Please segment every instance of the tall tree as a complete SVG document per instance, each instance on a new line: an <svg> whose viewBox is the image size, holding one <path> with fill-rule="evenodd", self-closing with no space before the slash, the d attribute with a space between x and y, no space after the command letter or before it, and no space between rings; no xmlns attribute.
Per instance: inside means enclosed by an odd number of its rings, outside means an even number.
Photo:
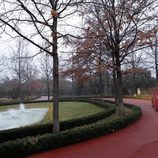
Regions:
<svg viewBox="0 0 158 158"><path fill-rule="evenodd" d="M149 45L149 49L147 50L145 50L145 51L150 58L152 58L153 61L154 59L155 74L157 75L155 75L158 82L158 24L157 24L154 29L147 33L144 33L145 38L144 42L148 45Z"/></svg>
<svg viewBox="0 0 158 158"><path fill-rule="evenodd" d="M106 46L107 52L111 54L111 57L113 65L113 76L115 85L116 99L116 103L118 106L119 113L122 114L124 110L123 111L123 106L122 83L122 79L121 66L122 62L125 58L127 56L131 53L135 53L135 50L140 49L141 40L139 37L139 32L146 29L146 24L151 22L155 17L152 13L152 9L156 6L155 1L151 0L134 0L136 1L130 0L129 1L123 0L99 0L96 2L95 0L91 0L91 4L86 6L83 12L88 23L89 29L92 33L98 32L98 28L96 28L94 24L99 22L100 32L97 36L99 38L101 37L105 39L102 43ZM151 11L150 13L149 15L149 11Z"/></svg>
<svg viewBox="0 0 158 158"><path fill-rule="evenodd" d="M155 77L154 79L151 75L151 73L148 69L141 67L137 68L133 69L135 70L131 69L127 69L124 71L123 72L123 89L124 95L134 95L138 94L139 95L141 93L142 89L143 90L147 91L147 88L150 88L155 86L156 82ZM136 91L135 88L139 88L141 91L140 91ZM133 76L135 77L134 80L134 84L133 81Z"/></svg>
<svg viewBox="0 0 158 158"><path fill-rule="evenodd" d="M63 1L55 0L14 0L10 1L6 0L1 0L0 5L0 18L1 28L3 32L7 32L7 34L11 36L18 35L22 37L28 41L36 47L40 49L40 53L43 52L50 54L53 58L53 115L53 132L55 133L60 130L59 121L59 84L59 75L58 71L59 67L58 48L58 39L61 39L62 37L66 37L70 34L64 35L59 31L58 27L58 23L65 18L69 18L72 14L76 12L76 8L72 8L72 6L78 6L78 3L80 3L80 0L61 0ZM47 43L44 45L43 47L43 43Z"/></svg>
<svg viewBox="0 0 158 158"><path fill-rule="evenodd" d="M6 57L4 56L0 56L0 73L4 71L6 66L5 60L6 62Z"/></svg>
<svg viewBox="0 0 158 158"><path fill-rule="evenodd" d="M27 53L26 56L23 57L23 59L25 62L25 68L23 73L24 73L25 90L26 92L25 94L27 99L31 99L29 98L32 97L32 91L33 93L32 86L32 82L37 79L38 73L37 67L34 63L33 58L31 58L29 57L29 53Z"/></svg>
<svg viewBox="0 0 158 158"><path fill-rule="evenodd" d="M145 63L146 62L145 57L144 57L142 52L136 52L138 53L133 53L128 55L128 58L127 56L123 63L124 69L123 75L126 76L130 75L128 76L130 76L131 87L133 94L137 94L137 88L140 88L136 86L138 85L137 83L137 77L139 73L142 74L140 73L145 72L143 71L147 69L143 68L145 69L141 68L145 66L144 62Z"/></svg>
<svg viewBox="0 0 158 158"><path fill-rule="evenodd" d="M69 75L71 74L76 81L76 82L81 83L85 82L89 82L89 91L92 92L92 88L95 86L92 86L92 81L96 80L98 77L98 86L100 97L103 98L104 89L103 82L103 75L106 70L107 70L108 66L108 62L104 62L107 61L107 54L105 53L106 49L104 45L102 45L102 39L100 38L101 39L96 38L96 34L92 33L88 28L86 29L84 29L82 36L84 36L84 38L74 40L71 45L75 49L72 51L74 51L71 57L68 62L69 63L69 67L65 72L65 74Z"/></svg>
<svg viewBox="0 0 158 158"><path fill-rule="evenodd" d="M23 92L22 88L22 84L24 81L24 76L25 66L26 62L25 64L26 50L26 43L24 43L23 39L19 38L16 43L16 49L12 49L13 51L11 57L11 68L13 76L14 79L17 80L18 97L20 102L22 102L24 96L22 92Z"/></svg>
<svg viewBox="0 0 158 158"><path fill-rule="evenodd" d="M41 74L45 84L46 84L47 90L47 94L49 102L50 100L50 83L52 80L52 72L53 74L52 69L52 62L50 57L51 56L47 54L43 56L42 55L40 62L40 68L41 66L40 70Z"/></svg>

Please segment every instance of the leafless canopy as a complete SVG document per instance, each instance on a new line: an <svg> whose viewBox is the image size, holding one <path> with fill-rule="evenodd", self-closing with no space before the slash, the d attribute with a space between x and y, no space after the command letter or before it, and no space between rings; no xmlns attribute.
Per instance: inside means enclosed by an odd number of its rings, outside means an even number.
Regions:
<svg viewBox="0 0 158 158"><path fill-rule="evenodd" d="M81 1L71 0L34 0L1 0L0 5L0 28L1 33L5 33L12 37L20 36L24 38L26 40L30 42L37 47L42 51L46 52L49 54L53 55L53 51L49 48L54 44L52 40L53 35L57 33L57 38L66 37L58 31L56 33L53 25L53 22L54 18L58 18L58 20L61 20L70 16L76 11L77 7L76 7L72 9L72 6L78 6L79 2Z"/></svg>

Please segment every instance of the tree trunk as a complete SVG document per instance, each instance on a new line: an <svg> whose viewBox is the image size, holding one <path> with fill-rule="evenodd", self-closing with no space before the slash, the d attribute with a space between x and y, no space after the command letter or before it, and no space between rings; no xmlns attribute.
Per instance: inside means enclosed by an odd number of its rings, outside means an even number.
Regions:
<svg viewBox="0 0 158 158"><path fill-rule="evenodd" d="M56 133L60 131L59 120L59 79L58 64L58 56L57 54L53 56L53 105L54 103L53 110L53 133Z"/></svg>
<svg viewBox="0 0 158 158"><path fill-rule="evenodd" d="M102 74L103 73L99 72L99 83L100 97L102 102L103 100L103 87L104 89L103 81Z"/></svg>
<svg viewBox="0 0 158 158"><path fill-rule="evenodd" d="M116 88L117 99L118 113L120 115L124 115L124 111L123 100L122 85L122 80L121 65L119 59L119 55L117 52L116 57L116 84L117 90Z"/></svg>
<svg viewBox="0 0 158 158"><path fill-rule="evenodd" d="M133 89L134 95L136 94L137 96L137 92L136 81L136 75L134 71L133 76L133 87L134 91ZM133 69L134 69L134 68L133 67Z"/></svg>
<svg viewBox="0 0 158 158"><path fill-rule="evenodd" d="M27 82L26 89L27 93L26 91L27 95L27 99L29 100L29 96L32 96L30 95L29 95L31 91L29 88L30 86L30 81L29 74L28 61L27 64L27 72L26 77L27 75ZM30 91L29 92L29 90L30 90Z"/></svg>
<svg viewBox="0 0 158 158"><path fill-rule="evenodd" d="M155 64L156 76L157 82L158 80L158 58L157 60L158 56L157 52L158 54L157 49L157 38L155 36L156 41L155 39L155 54L154 52L155 56Z"/></svg>
<svg viewBox="0 0 158 158"><path fill-rule="evenodd" d="M110 75L107 69L106 74L106 83L107 87L106 85L107 89L107 95L111 95L110 84L110 76L109 78Z"/></svg>
<svg viewBox="0 0 158 158"><path fill-rule="evenodd" d="M116 66L115 62L116 64L114 55L112 55L113 69L113 91L115 99L115 104L118 105L118 100L117 91L115 91L119 88L117 88L116 75Z"/></svg>
<svg viewBox="0 0 158 158"><path fill-rule="evenodd" d="M100 48L99 53L99 90L100 88L99 92L100 90L100 96L102 102L103 100L104 86L103 83L102 69L102 51L101 42L99 42L99 50Z"/></svg>
<svg viewBox="0 0 158 158"><path fill-rule="evenodd" d="M19 76L19 100L21 104L22 100L22 83L21 70L21 57L18 58L19 62L18 60L19 64L18 62L19 66L18 64L19 68L18 67L19 71L18 69L19 73L18 71L19 75L18 73Z"/></svg>
<svg viewBox="0 0 158 158"><path fill-rule="evenodd" d="M48 101L50 101L50 92L49 81L48 81L47 85L47 89Z"/></svg>
<svg viewBox="0 0 158 158"><path fill-rule="evenodd" d="M71 83L72 89L72 93L71 91L72 95L72 99L74 95L75 97L75 87L74 83L75 85L73 73L72 75L72 85Z"/></svg>
<svg viewBox="0 0 158 158"><path fill-rule="evenodd" d="M46 70L45 74L46 72L46 81L47 91L48 101L50 101L50 81L49 77L50 79L50 74L48 68L49 70L49 57L47 55L46 53L46 56L45 61L46 67L45 72Z"/></svg>
<svg viewBox="0 0 158 158"><path fill-rule="evenodd" d="M52 34L53 38L53 53L52 51L53 59L53 105L54 103L53 108L53 133L56 133L60 131L59 118L59 65L57 49L57 17L53 17L53 24L52 28L53 30Z"/></svg>
<svg viewBox="0 0 158 158"><path fill-rule="evenodd" d="M20 104L22 101L22 87L21 78L21 74L19 77L19 98Z"/></svg>
<svg viewBox="0 0 158 158"><path fill-rule="evenodd" d="M26 91L27 95L27 100L29 100L29 85L28 76L27 78L27 82L26 89L27 93Z"/></svg>

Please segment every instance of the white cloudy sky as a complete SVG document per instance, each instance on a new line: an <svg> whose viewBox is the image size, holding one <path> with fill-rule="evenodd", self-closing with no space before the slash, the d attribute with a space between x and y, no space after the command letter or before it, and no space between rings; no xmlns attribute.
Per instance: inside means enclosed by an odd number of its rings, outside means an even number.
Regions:
<svg viewBox="0 0 158 158"><path fill-rule="evenodd" d="M75 34L78 32L82 33L81 32L81 30L76 29L75 26L79 27L79 25L83 23L82 20L84 20L77 15L75 13L74 15L65 20L60 22L60 26L59 24L60 29L59 31L64 33L68 33L69 32L74 35ZM12 38L8 35L6 34L4 34L0 36L0 56L3 55L4 55L8 58L10 58L10 56L12 53L12 49L16 49L16 38ZM59 56L62 57L60 56L65 57L63 58L62 58L64 61L64 58L67 58L68 55L65 53L62 54L63 51L69 52L69 47L66 47L60 44L60 41L58 46L59 48ZM38 50L35 46L34 47L31 43L28 47L29 52L33 55L39 52L39 48ZM4 76L2 75L5 74L6 76L7 72L10 77L10 72L8 72L7 67L4 72L3 70L3 73L0 73L0 76ZM33 59L36 61L37 65L38 63L40 54ZM67 26L67 24L68 24L72 24L71 25L75 27ZM28 31L29 29L29 25L27 29Z"/></svg>
<svg viewBox="0 0 158 158"><path fill-rule="evenodd" d="M83 22L81 17L80 19L76 14L70 17L66 20L62 22L61 23L60 25L62 26L61 29L62 32L70 32L72 34L81 33L81 30L66 26L66 24L70 24L75 26L79 26L81 24L82 26ZM13 39L7 35L1 35L0 40L0 54L3 55L9 56L10 55L12 50L11 49L11 48L15 48L15 43L16 39ZM34 54L38 53L39 50L34 47L35 46L30 45L29 47L29 51L30 50L32 54ZM61 46L63 45L59 45L59 53L63 51L64 50L68 51L70 50L69 48L65 49L66 48ZM63 56L65 57L68 56L64 54Z"/></svg>

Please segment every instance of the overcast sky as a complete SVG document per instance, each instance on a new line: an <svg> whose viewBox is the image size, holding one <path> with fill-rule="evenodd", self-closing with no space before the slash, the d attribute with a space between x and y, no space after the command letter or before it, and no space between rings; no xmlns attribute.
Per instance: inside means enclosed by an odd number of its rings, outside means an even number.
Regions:
<svg viewBox="0 0 158 158"><path fill-rule="evenodd" d="M83 19L76 14L72 15L74 16L69 17L63 21L61 21L60 25L59 29L60 27L60 32L64 32L73 34L77 34L77 33L81 34L82 32L80 29L76 29L75 26L77 26L77 27L81 25L83 25ZM7 55L5 56L9 57L12 51L11 48L15 49L15 43L16 39L13 39L7 35L1 35L0 40L0 55ZM58 48L60 55L61 56L61 53L60 52L65 51L69 52L70 48L59 44L59 50ZM31 45L29 45L29 48L28 48L31 54L34 54L38 53L39 49L38 49ZM62 56L65 58L70 54L66 55L68 54L63 54ZM70 24L74 26L74 27L67 26L67 24ZM26 28L24 29L29 30L29 25L27 29Z"/></svg>

